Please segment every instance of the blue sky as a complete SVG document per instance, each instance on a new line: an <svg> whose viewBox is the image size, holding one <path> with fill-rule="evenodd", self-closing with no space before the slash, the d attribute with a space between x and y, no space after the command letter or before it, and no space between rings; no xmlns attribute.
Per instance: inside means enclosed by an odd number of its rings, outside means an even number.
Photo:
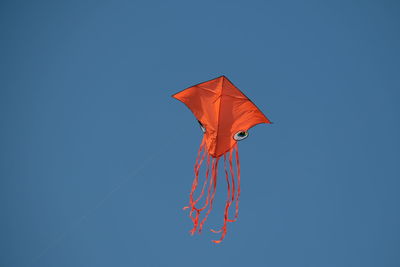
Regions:
<svg viewBox="0 0 400 267"><path fill-rule="evenodd" d="M399 164L400 26L398 1L207 1L3 1L0 5L0 123L1 127L0 178L0 266L231 266L315 267L400 266ZM169 96L193 84L211 79L225 74L273 121L274 125L260 125L251 130L250 137L239 143L242 173L242 191L239 221L229 225L227 238L218 246L209 241L215 236L207 231L200 236L190 236L191 221L181 208L187 204L195 157L202 134L191 112L183 105ZM220 179L214 208L205 229L221 225L226 190L224 180Z"/></svg>

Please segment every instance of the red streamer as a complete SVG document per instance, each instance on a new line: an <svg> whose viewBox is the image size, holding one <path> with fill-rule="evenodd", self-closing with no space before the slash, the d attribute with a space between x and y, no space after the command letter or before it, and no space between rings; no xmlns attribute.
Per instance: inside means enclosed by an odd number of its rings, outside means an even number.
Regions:
<svg viewBox="0 0 400 267"><path fill-rule="evenodd" d="M210 213L211 213L216 192L218 168L220 157L214 158L208 152L206 148L205 139L201 142L194 167L194 172L195 176L192 185L190 196L190 201L188 206L184 207L184 210L190 209L189 216L193 223L193 228L189 231L192 235L197 231L201 233L204 225ZM238 147L236 143L229 152L223 153L225 178L227 185L227 197L224 210L224 217L223 224L219 230L210 229L213 233L221 233L220 239L216 240L211 240L215 243L220 243L225 237L227 233L227 223L236 221L238 217L240 190L240 167L238 151ZM202 164L206 158L205 178L199 195L195 200L194 195L199 183L199 175ZM233 220L229 218L229 211L233 202L236 202L235 213ZM205 199L205 202L201 208L196 207L196 205L204 196L205 192L207 192ZM235 180L235 176L233 156L236 158L236 183ZM200 220L201 211L207 210L203 218Z"/></svg>

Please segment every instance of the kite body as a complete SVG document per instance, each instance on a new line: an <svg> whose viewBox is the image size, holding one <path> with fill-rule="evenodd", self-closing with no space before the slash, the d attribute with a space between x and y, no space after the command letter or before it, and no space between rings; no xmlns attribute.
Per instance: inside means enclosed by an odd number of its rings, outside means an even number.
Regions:
<svg viewBox="0 0 400 267"><path fill-rule="evenodd" d="M267 117L236 87L225 76L221 76L212 80L195 85L173 95L173 97L181 101L191 110L198 121L204 133L194 168L195 177L192 186L189 205L183 209L190 209L190 216L193 222L194 226L190 233L194 234L196 231L201 232L203 225L211 211L216 190L216 186L219 160L222 156L224 160L224 168L228 189L228 195L225 207L224 218L224 223L219 231L210 230L217 233L222 232L220 240L213 240L213 242L218 243L222 241L226 234L227 222L232 222L236 220L238 216L238 207L240 192L240 170L238 149L237 142L247 137L249 128L261 123L271 123ZM206 162L206 168L204 181L201 191L196 199L193 196L198 186L200 168L203 162ZM233 202L236 202L236 211L233 219L229 219L229 209ZM200 207L195 206L206 193L204 206ZM200 216L201 212L207 210L204 217L200 221ZM234 168L234 162L236 162L236 168Z"/></svg>

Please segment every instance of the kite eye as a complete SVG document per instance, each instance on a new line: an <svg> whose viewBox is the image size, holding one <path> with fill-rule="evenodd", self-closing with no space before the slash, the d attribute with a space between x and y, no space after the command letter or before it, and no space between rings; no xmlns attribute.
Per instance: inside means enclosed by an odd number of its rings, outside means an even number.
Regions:
<svg viewBox="0 0 400 267"><path fill-rule="evenodd" d="M198 121L198 122L203 133L207 132L206 131L205 127L204 127L200 121Z"/></svg>
<svg viewBox="0 0 400 267"><path fill-rule="evenodd" d="M248 135L249 135L247 131L240 131L236 133L233 137L236 141L240 141L248 137Z"/></svg>

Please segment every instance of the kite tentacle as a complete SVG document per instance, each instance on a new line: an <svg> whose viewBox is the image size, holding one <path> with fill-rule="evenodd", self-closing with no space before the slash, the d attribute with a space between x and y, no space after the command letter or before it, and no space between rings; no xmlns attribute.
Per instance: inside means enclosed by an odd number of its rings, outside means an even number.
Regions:
<svg viewBox="0 0 400 267"><path fill-rule="evenodd" d="M196 232L197 228L200 234L201 232L202 225L199 227L199 219L201 211L202 211L207 207L209 202L210 196L211 187L213 183L213 180L208 178L210 178L209 172L210 174L210 160L211 156L207 154L207 160L206 175L205 180L203 184L201 192L199 196L192 204L190 214L189 216L192 218L193 223L193 227L190 232L192 235ZM208 187L206 199L204 204L200 209L195 206L199 200L203 197L207 185L208 185ZM195 217L192 216L193 212L197 212Z"/></svg>
<svg viewBox="0 0 400 267"><path fill-rule="evenodd" d="M217 175L219 158L213 158L212 165L212 173L208 196L208 202L207 200L208 208L204 218L202 220L199 227L199 231L200 233L202 229L204 224L208 217L212 209L213 205L213 203L216 191L217 179ZM209 191L212 190L211 192Z"/></svg>
<svg viewBox="0 0 400 267"><path fill-rule="evenodd" d="M199 209L195 207L195 206L199 200L203 197L207 183L208 183L209 176L210 160L210 156L211 155L207 154L206 168L206 172L205 179L203 183L202 189L198 197L194 202L194 206L193 204L194 209L199 210L197 211L201 211L205 208L204 207Z"/></svg>
<svg viewBox="0 0 400 267"><path fill-rule="evenodd" d="M212 232L217 233L221 232L222 230L226 228L226 220L227 216L226 216L229 211L230 202L231 190L229 179L228 170L227 172L226 154L223 155L224 159L224 168L225 176L227 184L227 198L225 208L224 217L224 221L223 226L219 229L221 230L216 230L210 229ZM233 195L233 192L232 193Z"/></svg>
<svg viewBox="0 0 400 267"><path fill-rule="evenodd" d="M234 148L230 151L229 156L229 166L232 183L232 187L231 202L232 204L235 200L235 196L237 193L235 186L235 175L233 169L233 162L232 160L233 156L233 152ZM235 215L234 219L227 219L228 222L235 222L237 218Z"/></svg>
<svg viewBox="0 0 400 267"><path fill-rule="evenodd" d="M200 145L196 159L196 161L194 167L194 171L195 177L192 183L191 191L190 196L190 206L192 206L193 200L193 195L197 187L198 183L198 178L199 170L203 161L205 153L205 139L203 139ZM190 207L188 206L186 207L183 208L186 209Z"/></svg>
<svg viewBox="0 0 400 267"><path fill-rule="evenodd" d="M211 165L208 160L207 165L206 179L210 179L209 180L206 199L204 204L202 208L198 209L200 212L207 208L208 207L213 195L213 187L214 183L213 172L214 165L215 160L213 158ZM203 218L203 219L199 226L198 232L201 233L203 225L206 219L207 218ZM210 167L211 169L211 177L209 177ZM206 216L208 216L209 212L208 213L207 211ZM212 156L209 156L209 160L211 157Z"/></svg>
<svg viewBox="0 0 400 267"><path fill-rule="evenodd" d="M216 231L212 229L210 230L215 233L219 233L222 232L222 234L219 240L211 240L215 243L220 243L224 238L227 232L227 222L232 221L230 220L229 219L229 209L231 205L234 198L234 192L233 183L232 186L232 191L229 180L229 176L227 166L227 158L225 153L224 155L224 168L225 176L227 184L227 198L225 206L224 215L224 219L223 226L217 231Z"/></svg>
<svg viewBox="0 0 400 267"><path fill-rule="evenodd" d="M195 207L195 205L198 200L194 201L193 196L196 190L198 185L199 171L202 164L204 160L205 155L209 153L206 152L205 145L205 139L203 138L199 148L196 160L194 167L194 171L195 177L192 183L192 185L190 195L190 201L189 206L185 206L183 209L185 210L189 208L191 209L189 215L189 216L192 220L194 227L191 231L192 235L196 230L198 225L198 221L200 213ZM193 212L197 213L195 214L197 215L193 216Z"/></svg>
<svg viewBox="0 0 400 267"><path fill-rule="evenodd" d="M237 142L234 147L235 151L236 151L235 155L236 157L236 161L237 177L238 185L236 197L236 206L235 219L237 219L239 214L239 201L241 190L240 165L239 155Z"/></svg>
<svg viewBox="0 0 400 267"><path fill-rule="evenodd" d="M212 232L217 233L222 232L221 236L219 240L211 240L215 243L220 243L225 238L227 231L227 223L236 221L238 217L239 206L240 188L240 164L238 152L238 147L236 143L233 148L229 153L229 169L231 178L231 182L232 186L230 186L228 170L226 165L227 159L226 154L224 154L224 168L227 184L227 197L224 214L224 219L223 226L217 231L211 229ZM236 202L235 213L234 219L229 219L229 209L231 205L234 201ZM235 151L236 163L237 186L237 190L235 184L235 180L233 168L233 154Z"/></svg>
<svg viewBox="0 0 400 267"><path fill-rule="evenodd" d="M212 210L216 191L218 168L220 157L213 158L208 152L206 148L205 140L203 139L199 149L194 168L195 177L194 178L190 194L190 204L183 209L190 209L189 216L193 223L193 227L190 232L192 235L197 231L201 234L203 226L209 215ZM224 159L224 171L227 184L227 197L224 212L224 219L223 224L219 230L210 229L213 233L221 233L221 236L219 240L211 240L215 243L220 243L225 238L227 231L227 223L236 221L238 217L240 190L240 166L238 148L236 143L231 150L223 155ZM199 175L201 167L204 161L206 161L206 168L205 179L202 185L201 191L197 198L193 198L199 184ZM234 219L229 218L229 210L233 202L236 202ZM200 207L196 207L196 205L204 196L206 192L205 203ZM206 209L207 210L204 216L200 221L201 212ZM235 156L236 170L233 168Z"/></svg>

